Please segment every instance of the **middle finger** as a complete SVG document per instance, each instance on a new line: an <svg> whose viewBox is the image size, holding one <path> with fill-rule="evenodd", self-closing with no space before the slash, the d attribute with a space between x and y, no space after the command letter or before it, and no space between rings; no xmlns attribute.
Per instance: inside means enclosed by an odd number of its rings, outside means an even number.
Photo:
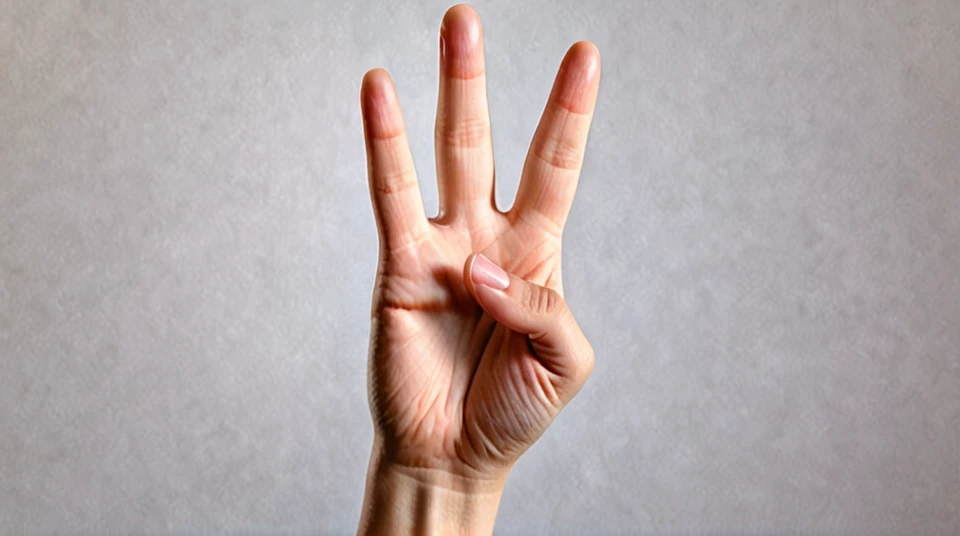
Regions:
<svg viewBox="0 0 960 536"><path fill-rule="evenodd" d="M481 24L476 12L467 5L458 5L449 9L444 17L440 32L440 80L435 131L436 160L440 203L439 220L465 219L471 228L479 227L494 208L494 164L487 96Z"/></svg>

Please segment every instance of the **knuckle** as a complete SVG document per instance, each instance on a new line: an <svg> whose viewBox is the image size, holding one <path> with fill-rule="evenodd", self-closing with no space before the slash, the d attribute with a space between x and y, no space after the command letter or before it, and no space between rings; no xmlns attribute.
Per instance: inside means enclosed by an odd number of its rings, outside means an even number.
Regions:
<svg viewBox="0 0 960 536"><path fill-rule="evenodd" d="M571 377L576 385L581 385L586 382L593 372L595 361L593 350L588 344L584 348L574 352L570 357L570 365L569 363Z"/></svg>
<svg viewBox="0 0 960 536"><path fill-rule="evenodd" d="M452 147L467 148L477 147L485 144L490 137L490 126L488 121L479 117L469 117L456 120L450 118L446 118L438 122L437 135L444 145Z"/></svg>
<svg viewBox="0 0 960 536"><path fill-rule="evenodd" d="M588 344L580 361L579 373L584 380L590 376L594 368L595 362L595 354L591 346Z"/></svg>
<svg viewBox="0 0 960 536"><path fill-rule="evenodd" d="M531 312L537 316L549 316L554 314L561 308L562 298L553 290L533 285L529 285L525 291L524 296L524 300L527 307Z"/></svg>
<svg viewBox="0 0 960 536"><path fill-rule="evenodd" d="M553 168L565 170L578 170L583 157L583 152L580 147L562 138L555 138L549 139L537 146L535 153L538 158Z"/></svg>
<svg viewBox="0 0 960 536"><path fill-rule="evenodd" d="M373 182L373 187L376 192L380 194L391 194L401 192L418 187L418 181L414 168L404 167L381 173Z"/></svg>
<svg viewBox="0 0 960 536"><path fill-rule="evenodd" d="M571 371L573 376L578 382L582 383L586 381L592 373L595 363L595 353L591 344L571 316L569 328L572 336L571 361Z"/></svg>

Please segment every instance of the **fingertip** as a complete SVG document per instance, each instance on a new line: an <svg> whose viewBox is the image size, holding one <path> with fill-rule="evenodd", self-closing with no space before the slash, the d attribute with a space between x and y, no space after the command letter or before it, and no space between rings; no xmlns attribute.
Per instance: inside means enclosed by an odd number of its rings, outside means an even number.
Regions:
<svg viewBox="0 0 960 536"><path fill-rule="evenodd" d="M389 73L386 69L378 67L370 70L365 73L361 82L361 103L365 105L369 105L375 100L383 98L385 95L391 92L393 86L391 77Z"/></svg>
<svg viewBox="0 0 960 536"><path fill-rule="evenodd" d="M482 30L481 24L479 16L472 6L465 4L458 4L451 7L445 12L441 25L441 35L448 35L452 33L462 34L466 41L475 44L479 41Z"/></svg>
<svg viewBox="0 0 960 536"><path fill-rule="evenodd" d="M361 84L361 109L365 125L369 136L374 139L388 139L399 135L403 130L403 125L395 90L390 74L386 69L376 68L367 72L363 77Z"/></svg>
<svg viewBox="0 0 960 536"><path fill-rule="evenodd" d="M440 51L441 65L445 74L453 77L467 79L478 76L484 72L484 64L482 52L482 27L479 16L473 8L466 4L458 4L448 9L443 18L440 30Z"/></svg>
<svg viewBox="0 0 960 536"><path fill-rule="evenodd" d="M601 65L599 49L591 41L578 41L570 47L564 57L557 77L556 98L558 104L569 111L577 113L590 113L594 105L598 84Z"/></svg>
<svg viewBox="0 0 960 536"><path fill-rule="evenodd" d="M580 68L588 73L592 76L600 69L601 56L598 47L590 41L585 40L581 40L576 42L568 49L567 56L570 60L578 62Z"/></svg>

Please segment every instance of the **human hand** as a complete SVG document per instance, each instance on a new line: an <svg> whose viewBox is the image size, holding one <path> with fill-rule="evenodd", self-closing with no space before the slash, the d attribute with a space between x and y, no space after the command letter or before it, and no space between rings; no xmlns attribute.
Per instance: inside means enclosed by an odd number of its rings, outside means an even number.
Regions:
<svg viewBox="0 0 960 536"><path fill-rule="evenodd" d="M440 30L440 86L435 135L440 214L426 219L398 101L389 74L379 69L368 72L362 81L361 98L371 195L380 237L380 259L373 299L369 367L369 395L375 430L361 532L431 530L490 533L506 474L521 454L534 443L585 382L593 367L593 351L563 300L561 276L561 233L574 196L599 83L600 59L596 48L588 42L574 43L564 58L529 151L514 206L504 214L495 207L493 154L486 94L482 32L477 15L464 4L447 11Z"/></svg>

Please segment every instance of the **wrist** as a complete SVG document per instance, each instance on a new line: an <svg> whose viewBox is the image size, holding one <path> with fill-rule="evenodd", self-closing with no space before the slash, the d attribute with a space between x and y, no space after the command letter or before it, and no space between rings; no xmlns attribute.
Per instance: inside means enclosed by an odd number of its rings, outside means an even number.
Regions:
<svg viewBox="0 0 960 536"><path fill-rule="evenodd" d="M398 463L385 454L379 444L375 444L368 471L359 534L492 534L505 477L489 478L467 476L440 469L413 466Z"/></svg>

